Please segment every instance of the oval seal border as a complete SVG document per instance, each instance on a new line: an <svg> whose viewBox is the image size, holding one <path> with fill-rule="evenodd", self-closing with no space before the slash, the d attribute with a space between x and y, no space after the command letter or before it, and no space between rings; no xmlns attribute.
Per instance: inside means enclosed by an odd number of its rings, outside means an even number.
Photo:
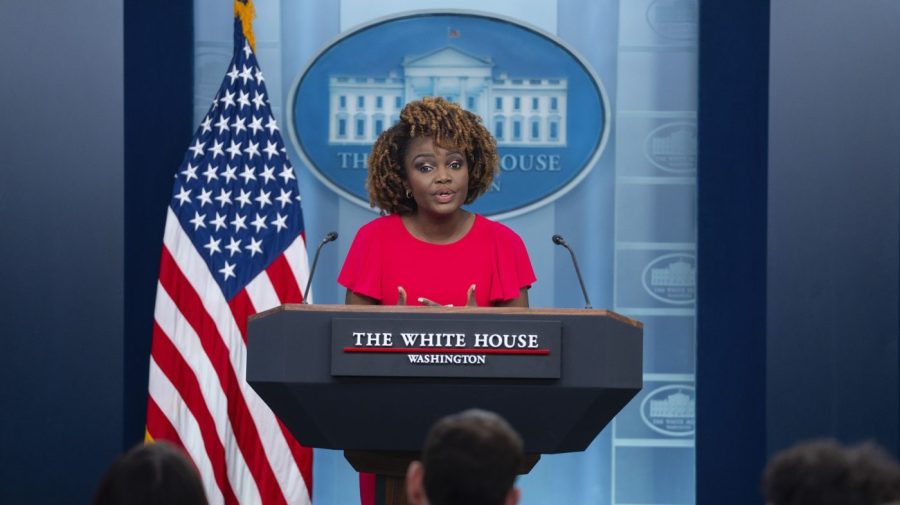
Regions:
<svg viewBox="0 0 900 505"><path fill-rule="evenodd" d="M646 411L646 404L658 394L665 391L672 390L690 390L694 398L696 398L694 387L686 384L673 384L660 387L647 394L642 401L640 407L640 414L642 419L647 426L653 430L659 433L670 436L683 437L692 436L695 432L696 428L695 424L690 430L678 431L667 430L654 425L648 418ZM692 419L695 419L696 411L695 409L692 414Z"/></svg>
<svg viewBox="0 0 900 505"><path fill-rule="evenodd" d="M574 177L557 190L517 207L485 215L498 220L515 217L530 212L553 202L577 187L598 163L606 147L612 126L611 121L610 102L605 86L593 68L579 52L557 36L531 24L506 16L474 10L456 9L431 9L408 11L378 18L351 28L339 34L321 47L308 61L302 70L295 77L288 94L285 106L289 138L295 151L317 179L332 191L350 202L373 212L378 212L370 206L369 202L342 188L322 172L314 161L308 157L303 147L295 125L295 106L299 88L305 76L316 63L332 48L343 41L365 30L390 22L410 18L426 16L466 16L508 23L530 32L557 46L570 55L573 61L579 65L596 89L603 111L603 123L599 141L593 146L593 151Z"/></svg>
<svg viewBox="0 0 900 505"><path fill-rule="evenodd" d="M680 121L673 121L661 124L648 133L645 139L643 148L645 158L655 167L665 172L679 175L696 173L696 168L697 164L696 159L697 156L695 151L692 167L684 169L664 165L651 154L651 144L658 134L669 129L674 129L680 127L690 127L695 138L697 133L697 126L696 122L682 120Z"/></svg>
<svg viewBox="0 0 900 505"><path fill-rule="evenodd" d="M653 266L667 259L672 258L681 257L689 259L692 263L696 271L696 256L692 254L681 252L676 253L671 253L656 257L645 266L641 274L641 282L644 289L649 295L658 300L668 304L685 305L695 303L696 299L696 284L693 285L694 291L689 299L677 299L667 298L654 292L648 284L647 276ZM696 278L694 275L694 283Z"/></svg>

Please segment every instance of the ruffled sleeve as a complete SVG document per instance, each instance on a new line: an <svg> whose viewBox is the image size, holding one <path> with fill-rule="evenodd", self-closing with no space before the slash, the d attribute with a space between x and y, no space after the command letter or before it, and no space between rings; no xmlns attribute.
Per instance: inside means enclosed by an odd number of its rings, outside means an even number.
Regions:
<svg viewBox="0 0 900 505"><path fill-rule="evenodd" d="M379 239L380 221L376 219L360 228L352 243L338 278L340 284L355 293L379 300L382 298L382 278L381 271L383 267L382 249L381 245L385 242Z"/></svg>
<svg viewBox="0 0 900 505"><path fill-rule="evenodd" d="M523 241L514 231L502 224L489 221L494 226L493 237L495 255L493 277L491 284L490 302L513 300L519 296L522 288L529 288L537 280L525 246Z"/></svg>

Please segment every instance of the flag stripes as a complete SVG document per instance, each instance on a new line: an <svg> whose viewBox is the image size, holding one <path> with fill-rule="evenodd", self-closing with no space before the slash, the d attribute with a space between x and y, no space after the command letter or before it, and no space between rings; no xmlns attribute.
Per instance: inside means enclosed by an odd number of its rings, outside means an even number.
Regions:
<svg viewBox="0 0 900 505"><path fill-rule="evenodd" d="M288 264L288 269L293 273L296 284L298 288L298 294L296 302L302 301L302 295L307 287L307 280L309 277L309 266L305 240L305 236L303 241L298 240L291 244L285 251L284 258ZM313 303L313 294L311 289L308 294L309 298L307 301Z"/></svg>
<svg viewBox="0 0 900 505"><path fill-rule="evenodd" d="M151 402L167 408L148 409L148 430L154 438L165 438L171 428L161 427L162 437L152 432L161 424L180 427L177 442L186 448L203 474L215 475L214 482L207 483L219 491L221 501L210 496L211 502L220 503L310 503L306 484L311 478L311 451L300 446L244 381L245 331L237 322L258 311L257 306L267 309L283 303L269 275L290 281L281 282L281 289L291 302L300 301L296 275L287 259L278 262L278 266L259 275L228 303L205 267L177 219L172 219L171 212L167 223L161 260L151 376ZM292 258L295 262L304 263L305 253L301 237L288 249L302 251L302 258ZM224 452L228 452L226 470L213 464ZM191 356L199 369L190 367L182 356ZM206 286L203 296L195 290L194 286ZM227 426L218 425L211 418L224 419ZM244 460L247 453L256 464L247 465ZM165 420L154 419L158 412ZM181 440L193 440L191 444L183 444ZM206 379L202 387L198 376ZM215 379L216 384L209 384L210 377Z"/></svg>
<svg viewBox="0 0 900 505"><path fill-rule="evenodd" d="M150 436L150 432L156 433L161 439L168 440L181 447L185 447L173 425L171 424L155 401L150 397L148 400L148 418L146 438L149 443L154 439ZM151 427L151 419L153 424Z"/></svg>
<svg viewBox="0 0 900 505"><path fill-rule="evenodd" d="M271 281L267 272L263 272L247 284L245 290L251 303L250 314L264 311L279 305L279 298Z"/></svg>
<svg viewBox="0 0 900 505"><path fill-rule="evenodd" d="M161 371L153 359L151 359L149 393L159 407L160 411L172 426L177 426L176 430L179 435L179 440L183 442L182 446L190 456L200 473L210 505L224 503L224 497L214 479L214 474L211 461L203 446L201 430L198 424L187 408L176 388ZM156 440L162 440L161 436L151 432L151 436ZM148 426L156 423L148 421Z"/></svg>
<svg viewBox="0 0 900 505"><path fill-rule="evenodd" d="M278 299L298 303L302 301L302 294L285 256L281 256L272 262L266 270L267 276Z"/></svg>

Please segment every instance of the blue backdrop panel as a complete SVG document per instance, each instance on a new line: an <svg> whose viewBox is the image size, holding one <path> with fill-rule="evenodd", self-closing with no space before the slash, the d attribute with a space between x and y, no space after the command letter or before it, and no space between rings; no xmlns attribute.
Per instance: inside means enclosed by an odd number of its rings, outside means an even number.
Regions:
<svg viewBox="0 0 900 505"><path fill-rule="evenodd" d="M674 181L669 178L664 178L659 185L655 179L653 184L621 184L618 193L617 220L624 225L619 227L618 240L622 242L692 243L695 239L696 223L695 201L696 197L693 179L684 177Z"/></svg>
<svg viewBox="0 0 900 505"><path fill-rule="evenodd" d="M644 369L650 373L678 373L687 374L692 373L695 368L696 357L695 348L695 318L680 316L647 316L639 317L644 324Z"/></svg>
<svg viewBox="0 0 900 505"><path fill-rule="evenodd" d="M695 472L693 462L693 448L667 448L623 447L618 449L617 454L623 468L630 468L630 473L620 473L616 475L616 497L618 503L642 504L653 503L682 504L688 505L694 503L694 492ZM669 486L650 486L645 483L661 481L670 482Z"/></svg>

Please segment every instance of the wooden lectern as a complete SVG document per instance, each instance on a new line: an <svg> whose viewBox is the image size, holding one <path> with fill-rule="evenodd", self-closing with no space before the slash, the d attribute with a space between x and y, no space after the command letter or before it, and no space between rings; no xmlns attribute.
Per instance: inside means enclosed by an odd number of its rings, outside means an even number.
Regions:
<svg viewBox="0 0 900 505"><path fill-rule="evenodd" d="M248 324L247 380L300 442L307 447L341 449L355 470L375 473L378 481L376 504L406 504L403 480L408 463L418 457L428 429L440 417L474 407L499 413L522 435L526 453L533 455L521 473L527 473L541 454L582 451L642 387L642 324L609 311L580 309L480 308L314 305L286 305L253 316Z"/></svg>

